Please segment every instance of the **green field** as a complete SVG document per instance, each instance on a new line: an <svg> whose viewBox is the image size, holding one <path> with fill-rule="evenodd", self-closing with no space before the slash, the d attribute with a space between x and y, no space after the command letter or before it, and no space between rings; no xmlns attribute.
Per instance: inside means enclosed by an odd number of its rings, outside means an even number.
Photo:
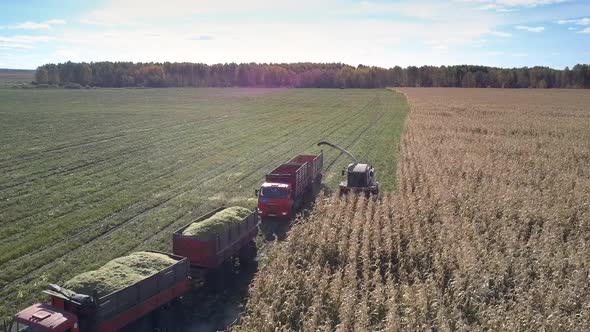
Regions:
<svg viewBox="0 0 590 332"><path fill-rule="evenodd" d="M35 79L33 70L22 70L4 69L0 69L0 88L10 88L18 85L23 84L29 83Z"/></svg>
<svg viewBox="0 0 590 332"><path fill-rule="evenodd" d="M403 96L388 90L242 89L98 89L82 90L0 89L0 297L0 317L5 317L42 296L39 292L49 282L60 283L81 272L96 268L111 259L139 249L171 250L171 232L201 213L225 203L255 206L253 192L268 170L298 153L320 151L314 144L320 140L328 140L347 147L360 158L375 165L383 190L394 190L398 144L408 107ZM340 169L349 161L335 150L325 151L326 183L334 189L340 179Z"/></svg>

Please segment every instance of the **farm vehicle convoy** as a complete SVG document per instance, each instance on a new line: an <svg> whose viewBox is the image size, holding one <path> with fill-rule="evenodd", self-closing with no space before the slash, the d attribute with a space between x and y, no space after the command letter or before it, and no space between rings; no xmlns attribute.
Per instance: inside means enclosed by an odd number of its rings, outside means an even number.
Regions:
<svg viewBox="0 0 590 332"><path fill-rule="evenodd" d="M304 198L313 192L313 187L321 183L324 156L322 151L319 155L299 155L266 174L264 183L255 192L258 198L257 208L253 210L237 207L228 208L222 207L212 210L172 233L172 254L152 251L136 253L140 257L157 257L168 262L165 266L159 266L148 275L142 275L128 284L108 292L98 293L95 287L91 290L86 287L82 293L52 284L43 292L49 296L49 302L35 304L17 313L12 321L4 326L7 332L20 331L83 332L87 331L106 332L121 329L190 292L193 281L201 281L208 285L214 285L223 278L224 264L234 258L239 259L239 267L246 266L256 258L257 252L255 241L258 232L259 220L268 218L289 219L302 209ZM144 262L132 262L130 267L118 258L102 266L114 266L113 271L104 269L116 278L130 269L130 273L147 271ZM231 215L233 222L223 224L224 213L230 215L235 208L241 209L242 215ZM101 270L86 272L91 277ZM98 278L103 283L108 279L103 276ZM371 167L371 178L375 174ZM87 286L88 282L79 283Z"/></svg>
<svg viewBox="0 0 590 332"><path fill-rule="evenodd" d="M149 314L155 310L184 295L191 289L191 283L193 279L206 281L210 278L216 278L222 271L222 263L230 257L238 257L242 265L256 256L254 240L258 232L258 215L256 210L249 211L248 215L233 223L220 232L211 236L187 235L185 230L194 224L207 220L226 209L222 207L211 211L174 232L172 236L173 253L147 252L162 255L170 259L171 264L132 284L107 294L99 294L95 291L91 294L80 294L56 285L49 285L48 290L44 291L50 298L49 303L35 304L17 313L13 321L7 326L6 331L24 331L39 332L43 331L62 332L94 331L99 332L116 331Z"/></svg>

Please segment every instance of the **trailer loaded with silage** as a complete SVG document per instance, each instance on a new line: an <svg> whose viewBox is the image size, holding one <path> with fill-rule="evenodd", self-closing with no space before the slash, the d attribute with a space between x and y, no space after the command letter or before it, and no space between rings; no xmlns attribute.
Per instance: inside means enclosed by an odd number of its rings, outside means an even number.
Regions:
<svg viewBox="0 0 590 332"><path fill-rule="evenodd" d="M241 266L256 257L256 249L254 239L258 230L258 213L242 207L222 207L209 212L178 230L173 235L174 254L150 251L135 252L112 260L95 270L84 272L65 282L62 287L51 284L45 292L50 298L50 302L33 305L19 312L8 327L8 331L40 331L63 332L96 331L101 332L116 331L183 295L190 289L191 279L209 275L211 271L218 272L222 263L232 257L239 257Z"/></svg>

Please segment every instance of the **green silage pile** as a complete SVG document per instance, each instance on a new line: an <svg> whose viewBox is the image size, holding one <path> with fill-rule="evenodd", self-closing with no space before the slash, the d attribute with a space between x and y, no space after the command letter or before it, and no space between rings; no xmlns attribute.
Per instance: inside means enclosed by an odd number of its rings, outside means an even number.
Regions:
<svg viewBox="0 0 590 332"><path fill-rule="evenodd" d="M136 252L126 256L120 257L109 262L96 270L85 272L71 279L64 284L65 288L76 292L82 294L92 295L95 289L100 297L107 295L111 293L129 286L150 276L176 263L177 261L163 254L148 252Z"/></svg>
<svg viewBox="0 0 590 332"><path fill-rule="evenodd" d="M229 226L242 220L252 212L249 209L238 206L233 206L225 209L202 221L196 222L192 224L183 231L183 235L202 237L205 238L220 234L226 230Z"/></svg>

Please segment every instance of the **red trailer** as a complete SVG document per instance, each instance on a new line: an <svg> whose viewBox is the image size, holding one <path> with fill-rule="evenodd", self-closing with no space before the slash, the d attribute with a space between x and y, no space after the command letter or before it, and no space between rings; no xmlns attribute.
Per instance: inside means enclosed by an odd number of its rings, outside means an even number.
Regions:
<svg viewBox="0 0 590 332"><path fill-rule="evenodd" d="M270 217L291 218L303 205L303 199L306 193L310 192L313 188L314 184L321 182L322 175L321 171L323 166L323 152L318 155L298 155L287 162L277 167L266 175L265 181L257 191L258 199L258 212L261 217Z"/></svg>
<svg viewBox="0 0 590 332"><path fill-rule="evenodd" d="M258 232L258 215L256 210L239 222L234 224L223 233L212 237L203 239L194 236L184 235L183 231L193 223L202 221L225 209L225 206L209 212L175 231L173 235L173 253L177 255L187 257L190 263L193 277L203 277L206 273L219 267L224 261L233 256L239 257L241 264L245 264L256 256L256 248L254 240Z"/></svg>
<svg viewBox="0 0 590 332"><path fill-rule="evenodd" d="M144 316L163 305L184 294L189 290L190 282L190 266L187 258L171 254L161 253L173 258L176 263L132 285L102 297L77 294L73 296L56 285L51 285L49 290L43 292L50 296L50 303L36 304L19 312L15 317L14 326L7 329L16 331L71 332L88 331L99 332L115 331Z"/></svg>
<svg viewBox="0 0 590 332"><path fill-rule="evenodd" d="M236 256L240 258L240 265L248 263L256 257L256 247L254 241L258 231L258 214L255 210L243 220L233 225L222 234L206 239L183 235L182 231L189 226L192 222L173 233L173 254L161 253L174 259L176 263L132 285L102 297L95 295L74 294L55 285L50 285L50 289L43 292L50 296L50 303L36 304L18 313L9 326L5 326L5 331L80 332L105 332L116 331L141 318L165 304L185 294L190 288L191 276L204 277L212 271L223 273L222 269L217 270L229 257ZM199 222L226 208L222 207L211 211L195 220Z"/></svg>

